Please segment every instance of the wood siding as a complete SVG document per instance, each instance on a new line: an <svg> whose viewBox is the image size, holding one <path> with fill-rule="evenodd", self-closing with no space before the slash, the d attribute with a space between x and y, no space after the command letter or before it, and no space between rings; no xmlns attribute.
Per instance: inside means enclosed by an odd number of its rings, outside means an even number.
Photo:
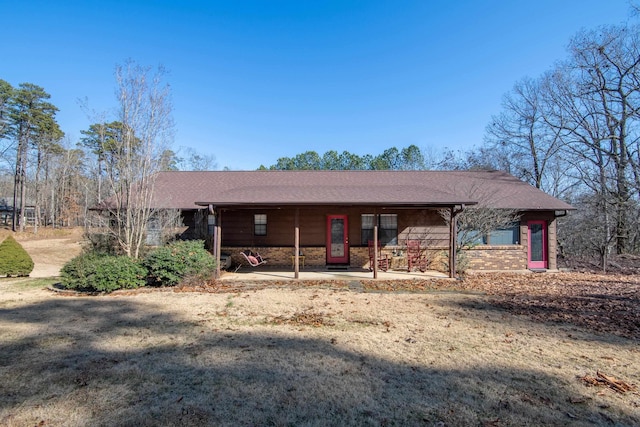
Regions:
<svg viewBox="0 0 640 427"><path fill-rule="evenodd" d="M294 245L294 231L295 209L250 209L248 210L225 210L222 214L222 245L226 247L278 247ZM326 241L326 215L348 215L348 226L349 244L353 247L361 247L361 215L376 213L375 209L371 208L349 207L320 207L316 208L299 208L300 240L300 247L313 247L324 246ZM420 239L430 243L447 246L448 242L448 227L436 210L413 210L409 209L391 210L384 210L377 213L398 214L398 245L403 246L406 239ZM253 219L255 214L267 214L267 236L254 236Z"/></svg>

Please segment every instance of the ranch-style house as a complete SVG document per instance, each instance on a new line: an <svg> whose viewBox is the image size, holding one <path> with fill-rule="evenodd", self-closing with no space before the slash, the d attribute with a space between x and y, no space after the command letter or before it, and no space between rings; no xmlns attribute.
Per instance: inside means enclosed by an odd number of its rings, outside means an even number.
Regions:
<svg viewBox="0 0 640 427"><path fill-rule="evenodd" d="M573 207L505 173L496 171L198 171L192 172L170 171L160 173L156 178L154 208L180 209L186 229L184 237L207 236L207 245L217 259L219 275L221 258L230 255L236 265L244 262L241 252L246 249L258 252L272 265L294 267L297 278L301 260L306 267L349 268L370 268L375 272L378 266L369 255L372 243L376 262L381 258L388 260L388 268L407 268L407 242L419 241L426 269L444 271L454 277L456 256L456 235L455 218L463 210L477 205L518 211L519 220L509 226L478 237L476 244L466 250L467 269L476 270L557 270L556 246L557 219Z"/></svg>

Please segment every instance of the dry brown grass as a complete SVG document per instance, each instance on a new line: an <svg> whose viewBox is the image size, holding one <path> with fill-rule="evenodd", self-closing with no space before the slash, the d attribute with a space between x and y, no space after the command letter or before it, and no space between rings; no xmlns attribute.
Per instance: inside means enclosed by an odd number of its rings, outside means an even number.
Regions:
<svg viewBox="0 0 640 427"><path fill-rule="evenodd" d="M122 293L99 297L62 296L37 288L0 281L0 426L223 425L377 425L487 426L530 425L640 425L640 396L637 391L619 393L610 388L590 386L582 378L602 372L631 384L640 384L640 346L637 339L607 330L593 330L569 317L563 322L546 323L544 316L514 309L525 301L477 289L431 289L426 292L354 292L332 284L294 289L255 288L221 293L157 291ZM638 298L638 284L628 283L636 292L624 298Z"/></svg>

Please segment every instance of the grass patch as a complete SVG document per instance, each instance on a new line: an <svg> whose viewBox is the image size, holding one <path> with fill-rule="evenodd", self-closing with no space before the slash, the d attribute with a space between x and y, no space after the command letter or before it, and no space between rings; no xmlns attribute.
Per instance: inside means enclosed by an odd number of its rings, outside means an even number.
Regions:
<svg viewBox="0 0 640 427"><path fill-rule="evenodd" d="M21 291L33 289L41 289L46 287L51 286L59 282L59 278L33 278L26 277L22 278L0 278L0 289L4 291Z"/></svg>

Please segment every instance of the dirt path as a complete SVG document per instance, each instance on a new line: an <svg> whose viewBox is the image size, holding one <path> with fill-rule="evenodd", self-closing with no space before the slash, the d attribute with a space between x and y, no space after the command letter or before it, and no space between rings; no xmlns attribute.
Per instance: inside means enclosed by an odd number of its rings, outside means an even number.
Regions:
<svg viewBox="0 0 640 427"><path fill-rule="evenodd" d="M37 236L30 233L17 234L16 239L29 254L32 258L34 262L34 269L29 276L37 278L58 276L62 267L71 259L79 254L82 249L82 231L78 229L60 230L57 236L48 237L46 231Z"/></svg>

